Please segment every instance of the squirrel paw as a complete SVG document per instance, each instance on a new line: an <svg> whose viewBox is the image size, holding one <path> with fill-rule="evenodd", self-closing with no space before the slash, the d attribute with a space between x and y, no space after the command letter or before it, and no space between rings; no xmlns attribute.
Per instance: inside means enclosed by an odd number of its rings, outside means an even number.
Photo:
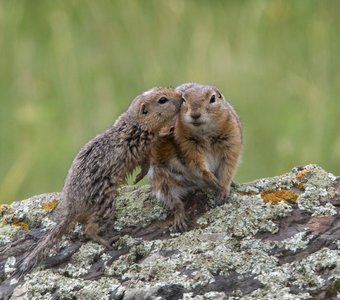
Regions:
<svg viewBox="0 0 340 300"><path fill-rule="evenodd" d="M225 203L225 202L229 196L230 192L230 184L227 185L223 187L225 188L223 188L218 192L216 200L217 205L221 205L221 204Z"/></svg>
<svg viewBox="0 0 340 300"><path fill-rule="evenodd" d="M175 127L173 126L169 127L171 128L167 127L169 128L162 128L162 129L159 134L158 136L159 138L164 140L168 139L172 139L174 136L174 131Z"/></svg>
<svg viewBox="0 0 340 300"><path fill-rule="evenodd" d="M121 237L118 235L115 236L109 239L109 244L111 245L119 239Z"/></svg>
<svg viewBox="0 0 340 300"><path fill-rule="evenodd" d="M174 218L174 222L170 229L171 232L183 232L188 230L188 227L186 218L185 214L179 213L181 214L175 214Z"/></svg>
<svg viewBox="0 0 340 300"><path fill-rule="evenodd" d="M224 204L226 200L229 195L229 191L227 192L219 192L216 199L216 203L219 205L220 205Z"/></svg>
<svg viewBox="0 0 340 300"><path fill-rule="evenodd" d="M97 238L91 237L92 239L93 240L98 243L102 245L108 249L109 250L113 250L113 248L111 244L111 241L108 241L102 238L98 237Z"/></svg>
<svg viewBox="0 0 340 300"><path fill-rule="evenodd" d="M207 184L216 188L219 190L223 189L222 188L222 187L218 180L214 174L208 171L204 171L203 173L203 177L207 183Z"/></svg>

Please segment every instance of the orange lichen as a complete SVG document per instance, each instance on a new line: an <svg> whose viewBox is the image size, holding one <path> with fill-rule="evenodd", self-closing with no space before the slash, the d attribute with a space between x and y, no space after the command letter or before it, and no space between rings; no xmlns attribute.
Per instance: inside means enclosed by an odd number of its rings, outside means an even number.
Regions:
<svg viewBox="0 0 340 300"><path fill-rule="evenodd" d="M304 185L303 182L296 182L298 183L294 183L294 187L302 191L304 191L305 187L304 189Z"/></svg>
<svg viewBox="0 0 340 300"><path fill-rule="evenodd" d="M46 212L51 212L56 208L58 204L58 200L54 199L52 199L52 200L48 202L42 203L41 204L42 209Z"/></svg>
<svg viewBox="0 0 340 300"><path fill-rule="evenodd" d="M5 211L9 210L10 206L11 205L3 204L1 205L0 206L0 214L4 213Z"/></svg>
<svg viewBox="0 0 340 300"><path fill-rule="evenodd" d="M19 218L14 215L9 218L7 218L3 220L3 224L8 225L6 224L11 225L17 227L19 227L24 230L26 231L30 229L28 224L24 222Z"/></svg>
<svg viewBox="0 0 340 300"><path fill-rule="evenodd" d="M18 222L11 225L18 227L19 227L24 230L26 231L29 230L29 225L27 223L23 222Z"/></svg>
<svg viewBox="0 0 340 300"><path fill-rule="evenodd" d="M242 196L253 196L257 194L254 192L240 192L238 193Z"/></svg>
<svg viewBox="0 0 340 300"><path fill-rule="evenodd" d="M297 188L301 190L304 190L304 187L305 175L311 172L312 171L308 169L304 169L300 171L299 170L295 176L298 182L294 185Z"/></svg>
<svg viewBox="0 0 340 300"><path fill-rule="evenodd" d="M308 169L304 169L298 172L297 173L296 175L296 179L300 181L304 181L304 179L305 175L310 173L312 171Z"/></svg>
<svg viewBox="0 0 340 300"><path fill-rule="evenodd" d="M297 198L298 198L298 194L292 191L291 191L283 189L281 190L272 190L262 191L260 194L265 203L272 202L270 203L276 204L281 201L292 203L296 202Z"/></svg>

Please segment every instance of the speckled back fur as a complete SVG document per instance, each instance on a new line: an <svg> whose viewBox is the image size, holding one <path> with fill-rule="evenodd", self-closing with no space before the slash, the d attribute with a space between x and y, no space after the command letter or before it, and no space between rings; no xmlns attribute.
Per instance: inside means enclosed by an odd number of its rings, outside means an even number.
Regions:
<svg viewBox="0 0 340 300"><path fill-rule="evenodd" d="M126 181L126 177L139 165L148 159L152 141L162 128L171 124L180 107L182 101L181 92L171 88L156 87L141 94L134 99L126 112L124 112L110 128L87 143L80 151L73 161L66 178L63 190L61 207L64 214L57 224L43 240L39 242L37 246L23 262L20 267L22 275L26 273L46 255L50 246L54 244L69 228L76 221L85 225L85 234L93 240L111 249L111 241L106 241L99 234L113 217L117 188Z"/></svg>

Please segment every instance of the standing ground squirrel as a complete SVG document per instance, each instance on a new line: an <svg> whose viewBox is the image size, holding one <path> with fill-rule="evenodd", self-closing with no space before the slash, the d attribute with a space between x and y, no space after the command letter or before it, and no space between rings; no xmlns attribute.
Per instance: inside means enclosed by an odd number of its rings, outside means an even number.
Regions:
<svg viewBox="0 0 340 300"><path fill-rule="evenodd" d="M158 142L154 144L151 151L150 166L148 175L154 194L166 207L174 211L174 229L185 230L187 227L184 206L181 198L193 190L207 186L211 186L220 190L216 200L221 204L229 194L230 185L241 155L242 145L242 133L239 118L232 106L228 103L216 87L202 85L194 83L187 83L176 88L182 92L184 100L177 118L172 137L159 138ZM147 172L143 169L137 180Z"/></svg>
<svg viewBox="0 0 340 300"><path fill-rule="evenodd" d="M110 242L105 240L99 235L113 215L118 186L125 182L128 175L139 165L147 159L150 153L151 144L155 139L163 126L168 126L178 112L182 101L182 93L172 88L157 87L147 91L136 97L132 102L127 111L122 114L112 126L103 133L98 135L84 146L75 158L67 175L62 193L61 209L64 213L59 221L45 238L39 242L35 249L25 258L19 269L21 274L25 274L39 262L46 254L48 250L70 227L76 221L84 224L86 235L93 240L109 248L111 247Z"/></svg>

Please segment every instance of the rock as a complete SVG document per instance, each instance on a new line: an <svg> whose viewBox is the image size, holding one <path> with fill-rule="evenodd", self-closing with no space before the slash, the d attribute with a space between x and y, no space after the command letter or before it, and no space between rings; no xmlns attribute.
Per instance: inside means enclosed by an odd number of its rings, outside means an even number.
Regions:
<svg viewBox="0 0 340 300"><path fill-rule="evenodd" d="M221 206L214 205L214 191L200 191L189 196L186 202L187 215L191 221L190 230L184 233L170 233L169 229L172 219L171 213L162 208L150 194L150 187L122 186L117 204L115 225L107 230L105 237L119 237L113 250L109 251L84 237L82 228L79 224L53 248L46 260L16 284L12 282L11 274L16 271L17 264L38 240L44 236L58 218L58 209L54 209L60 200L60 193L40 195L8 206L0 206L0 299L198 299L337 299L340 295L340 178L328 173L315 164L295 168L289 173L244 184L234 184L229 199Z"/></svg>

